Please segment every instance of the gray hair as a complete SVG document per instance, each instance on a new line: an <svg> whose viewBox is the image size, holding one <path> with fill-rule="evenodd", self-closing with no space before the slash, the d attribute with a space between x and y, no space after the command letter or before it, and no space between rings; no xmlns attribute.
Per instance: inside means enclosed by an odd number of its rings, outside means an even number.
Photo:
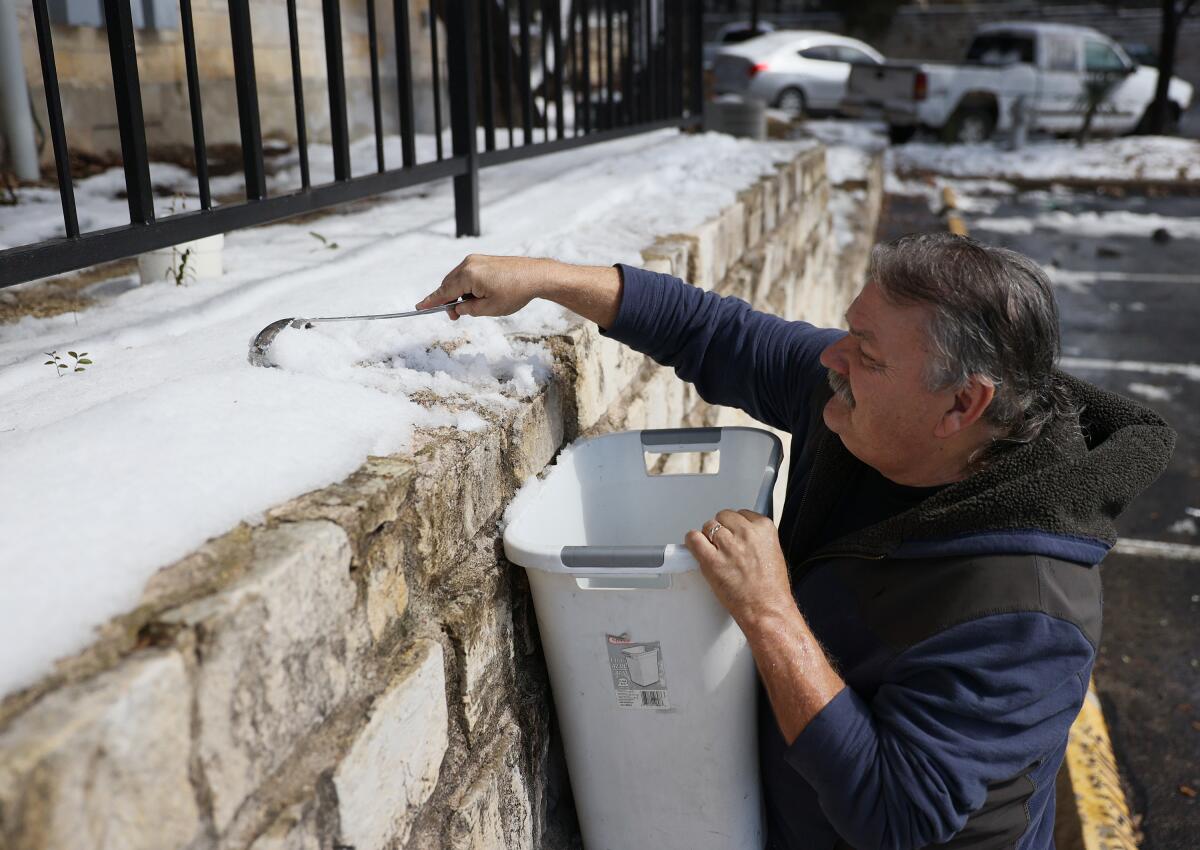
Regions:
<svg viewBox="0 0 1200 850"><path fill-rule="evenodd" d="M1060 351L1058 308L1047 276L1033 260L1012 250L988 246L968 238L944 233L910 235L873 248L868 276L892 303L924 305L932 309L927 331L930 354L924 379L929 390L962 389L972 378L987 381L995 387L995 394L983 418L995 428L997 439L975 458L986 462L1008 448L1034 440L1054 416L1071 412L1053 373Z"/></svg>

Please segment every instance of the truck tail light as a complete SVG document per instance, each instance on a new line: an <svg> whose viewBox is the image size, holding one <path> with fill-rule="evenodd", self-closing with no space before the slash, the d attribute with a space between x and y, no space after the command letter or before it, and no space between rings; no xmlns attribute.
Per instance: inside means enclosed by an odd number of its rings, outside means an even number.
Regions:
<svg viewBox="0 0 1200 850"><path fill-rule="evenodd" d="M928 78L926 72L920 71L914 76L913 91L913 99L919 101L926 99L928 92Z"/></svg>
<svg viewBox="0 0 1200 850"><path fill-rule="evenodd" d="M750 78L754 78L759 73L767 71L768 67L767 63L758 63L752 64L747 67L747 73Z"/></svg>

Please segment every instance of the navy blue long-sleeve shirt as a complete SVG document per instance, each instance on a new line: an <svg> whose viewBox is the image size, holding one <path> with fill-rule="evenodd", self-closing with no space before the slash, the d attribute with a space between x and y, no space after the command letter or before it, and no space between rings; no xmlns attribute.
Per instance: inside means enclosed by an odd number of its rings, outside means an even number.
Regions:
<svg viewBox="0 0 1200 850"><path fill-rule="evenodd" d="M1035 554L1013 557L1016 535L998 547L1009 559L954 568L932 593L948 593L949 616L939 609L942 626L919 632L916 640L899 640L863 599L863 586L923 570L925 564L959 564L972 550L953 540L929 549L927 559L891 560L891 566L830 558L814 562L793 588L801 613L848 685L788 745L767 708L760 719L761 757L772 847L918 848L949 841L971 820L971 841L964 846L1052 847L1054 778L1063 757L1068 731L1085 696L1097 640L1069 616L1047 613L1060 565ZM812 414L810 399L825 379L819 353L844 333L755 311L742 300L701 290L670 276L621 265L624 287L617 319L603 332L671 367L708 402L741 408L762 422L791 433L794 454L824 426ZM990 571L1006 571L996 582L1025 581L1039 598L1030 604L1002 604L993 612L978 589ZM973 596L962 603L964 621L954 622L955 589ZM791 477L807 477L812 469L792 464ZM791 566L810 554L784 550ZM789 502L804 488L789 483Z"/></svg>

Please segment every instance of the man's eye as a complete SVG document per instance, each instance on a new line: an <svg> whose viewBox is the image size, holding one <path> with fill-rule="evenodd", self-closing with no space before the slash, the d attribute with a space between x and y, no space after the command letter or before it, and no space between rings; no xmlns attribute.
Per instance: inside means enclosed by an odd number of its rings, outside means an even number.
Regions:
<svg viewBox="0 0 1200 850"><path fill-rule="evenodd" d="M882 364L878 361L863 352L860 351L860 356L865 366L873 370L878 370L882 368Z"/></svg>

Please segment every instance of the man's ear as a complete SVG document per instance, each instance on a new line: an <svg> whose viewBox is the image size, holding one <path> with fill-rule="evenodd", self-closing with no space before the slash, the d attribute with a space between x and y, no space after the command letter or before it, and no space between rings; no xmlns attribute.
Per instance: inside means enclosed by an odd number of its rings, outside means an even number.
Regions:
<svg viewBox="0 0 1200 850"><path fill-rule="evenodd" d="M982 417L995 395L995 387L991 382L974 375L967 383L952 396L950 407L944 411L943 415L936 425L934 435L940 438L949 438L967 429Z"/></svg>

